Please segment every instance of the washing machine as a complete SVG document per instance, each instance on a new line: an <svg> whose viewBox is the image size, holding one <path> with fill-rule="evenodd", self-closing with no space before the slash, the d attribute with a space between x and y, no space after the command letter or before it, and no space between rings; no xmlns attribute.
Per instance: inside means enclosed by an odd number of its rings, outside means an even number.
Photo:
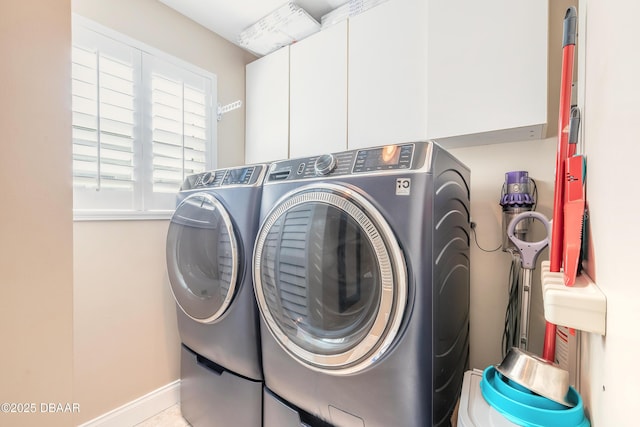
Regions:
<svg viewBox="0 0 640 427"><path fill-rule="evenodd" d="M168 229L166 252L167 266L171 290L175 299L179 334L182 343L181 358L181 407L183 415L194 427L228 425L254 427L261 425L263 376L261 367L259 323L252 282L252 251L257 230L263 180L266 172L266 165L251 165L239 167L215 170L187 177L178 195L178 203Z"/></svg>
<svg viewBox="0 0 640 427"><path fill-rule="evenodd" d="M262 355L265 380L264 399L264 426L408 427L448 426L460 392L469 355L469 304L470 170L435 142L429 141L390 145L276 162L271 165L263 186L259 229L253 255L255 292L261 317Z"/></svg>

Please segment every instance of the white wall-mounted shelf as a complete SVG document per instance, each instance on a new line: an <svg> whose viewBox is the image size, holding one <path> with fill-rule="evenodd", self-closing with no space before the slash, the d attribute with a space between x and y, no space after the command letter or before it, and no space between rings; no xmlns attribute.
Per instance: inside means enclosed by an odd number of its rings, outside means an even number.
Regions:
<svg viewBox="0 0 640 427"><path fill-rule="evenodd" d="M606 296L587 275L583 273L577 277L574 286L568 287L564 285L564 272L550 272L550 261L542 261L541 266L541 277L545 319L553 324L565 326L583 331L605 335L606 329Z"/></svg>

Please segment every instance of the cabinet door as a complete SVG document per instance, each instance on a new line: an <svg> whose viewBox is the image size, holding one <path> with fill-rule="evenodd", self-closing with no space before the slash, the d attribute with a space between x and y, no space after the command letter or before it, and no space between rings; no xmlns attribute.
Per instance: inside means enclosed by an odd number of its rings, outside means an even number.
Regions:
<svg viewBox="0 0 640 427"><path fill-rule="evenodd" d="M285 47L246 65L246 124L245 163L249 164L284 159L288 158L289 130L289 47Z"/></svg>
<svg viewBox="0 0 640 427"><path fill-rule="evenodd" d="M348 144L350 149L425 139L427 126L427 32L425 28L428 2L424 0L390 0L350 19L349 27L348 130Z"/></svg>
<svg viewBox="0 0 640 427"><path fill-rule="evenodd" d="M547 117L547 62L548 2L537 0L487 0L479 1L457 0L429 0L429 15L426 27L429 32L428 59L429 98L428 111L429 122L428 135L433 138L473 134L516 128L546 123ZM528 131L520 136L527 139Z"/></svg>
<svg viewBox="0 0 640 427"><path fill-rule="evenodd" d="M390 0L349 20L348 131L349 148L434 138L448 147L541 138L542 125L546 122L547 88L547 2L536 0L511 1L507 0Z"/></svg>
<svg viewBox="0 0 640 427"><path fill-rule="evenodd" d="M290 51L290 158L345 150L347 146L347 42L348 25L347 21L343 21L291 46Z"/></svg>

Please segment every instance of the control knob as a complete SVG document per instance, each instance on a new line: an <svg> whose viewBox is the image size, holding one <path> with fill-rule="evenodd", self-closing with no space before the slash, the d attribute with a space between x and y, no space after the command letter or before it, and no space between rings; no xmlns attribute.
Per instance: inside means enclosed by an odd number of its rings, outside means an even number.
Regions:
<svg viewBox="0 0 640 427"><path fill-rule="evenodd" d="M211 172L207 172L203 174L201 178L201 185L205 185L204 186L211 184L215 179L215 174L212 174Z"/></svg>
<svg viewBox="0 0 640 427"><path fill-rule="evenodd" d="M314 168L317 175L327 175L331 172L336 168L337 164L335 157L331 154L326 154L319 156L316 160L314 164Z"/></svg>

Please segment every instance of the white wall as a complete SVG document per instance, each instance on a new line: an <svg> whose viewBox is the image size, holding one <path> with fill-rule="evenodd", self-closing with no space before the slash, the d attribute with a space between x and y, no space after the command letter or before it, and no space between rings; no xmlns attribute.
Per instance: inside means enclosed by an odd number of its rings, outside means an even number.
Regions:
<svg viewBox="0 0 640 427"><path fill-rule="evenodd" d="M587 199L590 219L589 223L590 249L588 267L590 274L607 298L607 328L605 337L583 333L581 389L594 427L623 426L637 426L639 372L640 338L637 329L640 322L640 288L635 269L638 264L640 234L637 213L640 203L635 193L640 152L638 125L640 110L638 99L640 92L640 58L638 54L640 3L634 0L612 0L607 2L583 0L580 4L580 12L586 19L586 25L578 31L585 48L579 53L585 57L584 88L580 102L584 121L583 134L584 151L587 156Z"/></svg>
<svg viewBox="0 0 640 427"><path fill-rule="evenodd" d="M152 221L107 221L77 222L73 225L74 237L74 291L75 299L74 322L74 389L83 409L76 422L81 423L94 418L167 384L179 378L179 342L175 309L166 274L165 245L168 220ZM201 26L189 20L156 0L73 0L73 12L212 72L217 75L219 102L223 104L244 98L244 66L254 57ZM244 163L244 108L227 113L218 125L218 167Z"/></svg>
<svg viewBox="0 0 640 427"><path fill-rule="evenodd" d="M23 0L13 2L5 1L0 4L0 79L1 83L0 110L0 307L0 403L35 404L35 413L0 413L0 426L69 426L72 422L72 413L49 413L42 410L41 403L48 410L48 403L73 404L72 385L72 221L70 86L70 0Z"/></svg>

